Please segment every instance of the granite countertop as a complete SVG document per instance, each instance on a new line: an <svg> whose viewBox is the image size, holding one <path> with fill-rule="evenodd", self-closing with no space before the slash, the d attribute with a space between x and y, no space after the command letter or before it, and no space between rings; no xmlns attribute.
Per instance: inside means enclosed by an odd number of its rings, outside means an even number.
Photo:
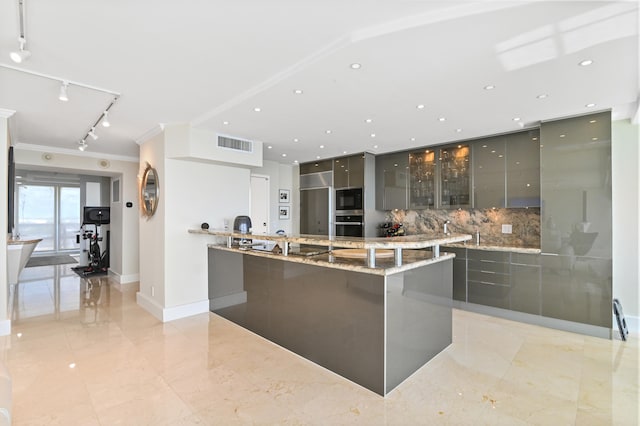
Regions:
<svg viewBox="0 0 640 426"><path fill-rule="evenodd" d="M441 245L458 243L472 239L470 234L454 234L446 235L442 233L421 234L391 238L379 237L330 237L318 235L264 235L244 234L221 230L213 230L189 229L188 233L211 235L219 237L227 237L245 239L250 239L272 241L283 243L303 244L320 246L348 248L371 249L419 249Z"/></svg>
<svg viewBox="0 0 640 426"><path fill-rule="evenodd" d="M537 254L541 253L541 248L527 247L517 246L501 245L488 243L484 243L476 244L471 241L467 241L462 243L443 244L448 247L459 248L464 248L478 250L495 251L512 252L530 254Z"/></svg>
<svg viewBox="0 0 640 426"><path fill-rule="evenodd" d="M402 255L402 266L396 266L393 258L376 258L376 267L369 267L367 264L367 259L357 259L334 256L331 252L317 254L311 256L291 255L285 256L267 251L251 249L242 249L235 247L230 248L225 245L217 244L208 244L209 248L268 258L285 261L309 264L336 269L340 269L376 275L390 275L454 258L456 256L451 253L443 253L437 258L432 258L432 252L427 250L403 250Z"/></svg>
<svg viewBox="0 0 640 426"><path fill-rule="evenodd" d="M18 245L29 244L38 243L42 241L42 239L32 239L28 240L14 239L8 239L7 242L8 245Z"/></svg>

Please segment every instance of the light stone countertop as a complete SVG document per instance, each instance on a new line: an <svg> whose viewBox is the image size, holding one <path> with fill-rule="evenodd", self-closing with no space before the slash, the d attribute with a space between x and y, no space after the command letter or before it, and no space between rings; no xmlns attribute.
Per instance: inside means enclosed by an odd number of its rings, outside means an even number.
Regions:
<svg viewBox="0 0 640 426"><path fill-rule="evenodd" d="M529 254L541 254L541 248L509 246L482 244L482 243L478 245L471 241L463 243L459 243L443 244L442 250L446 250L446 247L459 248L464 248L476 250L494 251L511 252Z"/></svg>
<svg viewBox="0 0 640 426"><path fill-rule="evenodd" d="M8 245L18 245L29 244L38 243L42 241L42 239L20 240L22 239L8 239L7 242Z"/></svg>
<svg viewBox="0 0 640 426"><path fill-rule="evenodd" d="M468 234L454 234L446 235L442 233L421 234L389 238L381 237L331 237L316 235L277 235L245 234L221 230L213 230L189 229L188 233L210 235L218 237L263 240L284 243L304 244L340 248L379 249L419 249L443 245L451 245L453 244L469 240L473 237Z"/></svg>
<svg viewBox="0 0 640 426"><path fill-rule="evenodd" d="M279 260L320 266L335 269L339 269L376 275L386 276L454 258L456 256L452 253L441 253L440 257L432 258L432 251L422 250L403 250L402 255L402 265L396 266L393 258L376 258L376 267L369 267L367 264L367 259L357 259L334 256L330 252L309 256L304 256L291 254L287 256L266 251L251 249L242 249L235 247L230 248L225 245L215 244L209 244L208 248L227 251Z"/></svg>

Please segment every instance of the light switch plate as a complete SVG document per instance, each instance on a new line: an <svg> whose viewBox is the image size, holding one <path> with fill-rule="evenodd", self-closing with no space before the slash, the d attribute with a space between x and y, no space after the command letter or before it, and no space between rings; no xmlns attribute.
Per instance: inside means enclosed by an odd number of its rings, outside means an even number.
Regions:
<svg viewBox="0 0 640 426"><path fill-rule="evenodd" d="M510 224L502 224L502 233L505 234L511 234L512 232L512 225Z"/></svg>

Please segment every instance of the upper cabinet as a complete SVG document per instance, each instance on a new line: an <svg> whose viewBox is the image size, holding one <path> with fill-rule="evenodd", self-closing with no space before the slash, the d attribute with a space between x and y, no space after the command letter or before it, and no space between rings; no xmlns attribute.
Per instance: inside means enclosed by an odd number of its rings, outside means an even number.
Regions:
<svg viewBox="0 0 640 426"><path fill-rule="evenodd" d="M333 163L331 159L327 159L329 160L324 160L312 162L304 163L300 164L300 175L305 175L313 173L317 173L329 171L332 171Z"/></svg>
<svg viewBox="0 0 640 426"><path fill-rule="evenodd" d="M423 209L434 208L437 200L436 186L437 172L436 149L424 149L409 153L409 208L414 209Z"/></svg>
<svg viewBox="0 0 640 426"><path fill-rule="evenodd" d="M444 147L439 149L440 177L440 208L448 209L453 208L467 208L471 207L470 187L470 174L471 168L469 144L459 144L451 147Z"/></svg>
<svg viewBox="0 0 640 426"><path fill-rule="evenodd" d="M365 154L352 155L354 156L337 158L333 160L334 180L334 185L336 189L343 188L362 188L364 185L364 174Z"/></svg>
<svg viewBox="0 0 640 426"><path fill-rule="evenodd" d="M408 184L409 156L408 152L401 152L376 156L376 209L381 210L404 209L408 209Z"/></svg>
<svg viewBox="0 0 640 426"><path fill-rule="evenodd" d="M513 134L508 136L506 147L506 177L507 199L506 207L540 207L540 131L536 129L530 131Z"/></svg>
<svg viewBox="0 0 640 426"><path fill-rule="evenodd" d="M498 136L474 141L473 146L473 150L474 208L496 208L505 206L506 184L506 136Z"/></svg>

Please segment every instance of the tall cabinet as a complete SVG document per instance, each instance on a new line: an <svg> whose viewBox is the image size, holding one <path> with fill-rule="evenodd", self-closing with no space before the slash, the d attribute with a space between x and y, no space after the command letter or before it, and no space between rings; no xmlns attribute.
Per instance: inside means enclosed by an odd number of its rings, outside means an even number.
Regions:
<svg viewBox="0 0 640 426"><path fill-rule="evenodd" d="M611 115L608 111L589 115L541 123L541 226L542 270L541 305L542 315L611 329L612 323L612 223L611 158Z"/></svg>

